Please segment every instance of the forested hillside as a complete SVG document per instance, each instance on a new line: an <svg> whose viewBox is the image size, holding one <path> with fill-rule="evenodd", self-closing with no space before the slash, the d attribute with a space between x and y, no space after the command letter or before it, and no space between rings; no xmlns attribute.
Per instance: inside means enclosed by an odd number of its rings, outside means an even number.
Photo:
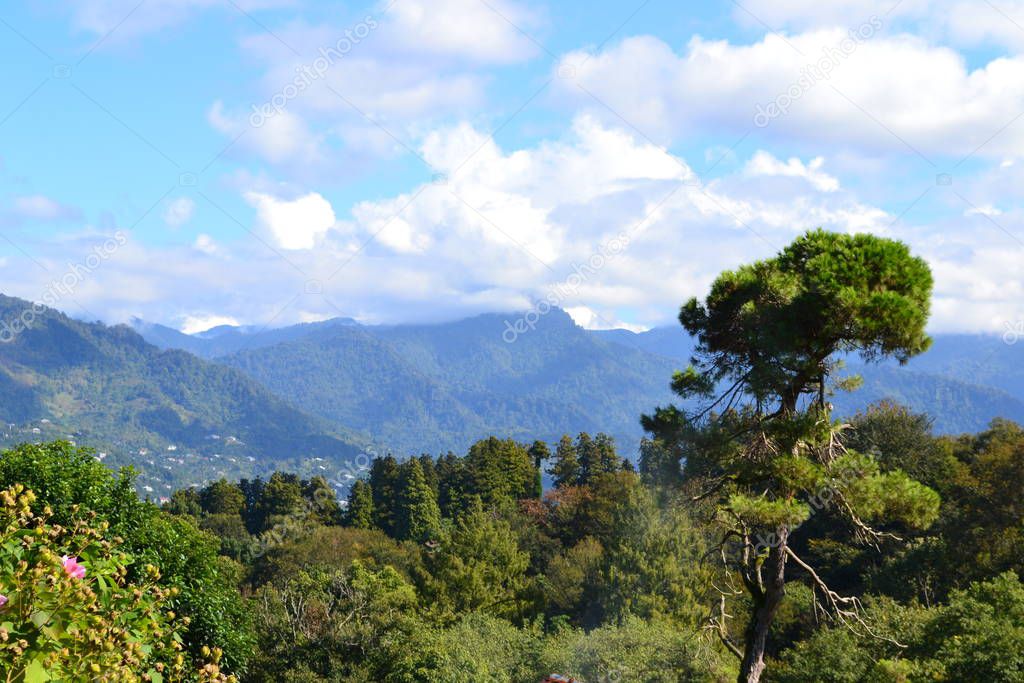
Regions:
<svg viewBox="0 0 1024 683"><path fill-rule="evenodd" d="M643 432L635 416L669 396L667 377L688 364L695 343L680 326L661 327L637 334L626 330L587 331L575 325L565 312L556 309L539 319L535 329L511 336L505 321L516 322L522 315L498 314L434 325L360 326L348 318L270 330L219 328L197 337L136 321L136 329L155 345L186 349L237 368L309 413L321 416L336 426L362 431L396 452L460 450L491 432L553 440L563 433L602 430L612 433L625 451L634 453ZM863 385L858 392L837 394L832 398L840 414L849 416L877 400L890 399L932 415L937 432L953 434L983 429L996 416L1024 421L1024 344L1008 344L998 336L936 335L932 350L903 367L894 362L868 366L851 356L846 373L862 375Z"/></svg>
<svg viewBox="0 0 1024 683"><path fill-rule="evenodd" d="M51 309L39 309L30 327L0 346L0 419L5 423L4 440L9 443L50 438L70 438L105 451L113 463L134 463L146 472L145 484L161 488L201 481L220 472L238 474L259 472L291 462L296 466L305 458L319 457L336 462L346 461L360 450L335 434L321 420L307 416L238 371L222 365L213 364L182 351L157 349L128 327L79 322ZM0 300L0 317L10 321L31 308L31 303L4 296Z"/></svg>
<svg viewBox="0 0 1024 683"><path fill-rule="evenodd" d="M508 316L492 314L443 325L360 327L344 326L321 329L296 340L219 357L218 361L239 369L304 410L370 435L400 454L464 449L475 440L494 433L520 438L557 439L562 433L605 430L632 449L642 436L637 414L669 396L667 380L674 368L674 361L605 342L574 324L568 314L555 309L532 330L509 343L502 338Z"/></svg>

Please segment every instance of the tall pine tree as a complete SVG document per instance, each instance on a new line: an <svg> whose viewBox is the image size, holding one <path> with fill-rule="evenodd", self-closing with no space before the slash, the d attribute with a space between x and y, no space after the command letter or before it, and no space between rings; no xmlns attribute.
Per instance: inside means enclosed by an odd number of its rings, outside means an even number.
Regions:
<svg viewBox="0 0 1024 683"><path fill-rule="evenodd" d="M357 480L353 485L349 493L347 510L345 516L345 522L347 526L362 529L370 529L374 527L374 513L373 496L370 484L363 480Z"/></svg>
<svg viewBox="0 0 1024 683"><path fill-rule="evenodd" d="M924 529L938 516L938 495L897 469L886 469L871 455L843 447L845 425L832 419L828 392L843 385L833 376L841 356L856 353L866 362L894 357L902 363L927 349L931 341L925 332L933 280L926 261L912 256L904 243L869 235L836 234L818 230L803 235L775 257L720 274L703 303L693 298L681 308L680 323L698 342L692 366L673 377L672 389L681 397L704 404L691 411L669 406L644 419L644 426L685 461L687 478L700 479L724 526L719 551L726 577L739 577L749 600L730 606L734 594L724 592L709 623L740 662L740 683L757 683L765 670L769 634L794 570L801 571L823 605L843 624L864 627L858 598L840 596L796 552L789 536L822 505L845 518L863 543L879 549L891 540L894 524ZM741 604L750 606L741 628L729 628L728 620Z"/></svg>
<svg viewBox="0 0 1024 683"><path fill-rule="evenodd" d="M424 542L437 539L440 535L441 525L441 516L436 495L428 483L419 460L414 457L400 466L400 478L398 504L396 512L396 537L402 540L412 540L418 542Z"/></svg>
<svg viewBox="0 0 1024 683"><path fill-rule="evenodd" d="M389 535L395 535L395 507L399 482L399 466L397 460L390 454L382 458L375 458L370 469L369 483L372 491L373 513L374 525Z"/></svg>
<svg viewBox="0 0 1024 683"><path fill-rule="evenodd" d="M558 444L552 465L549 470L556 487L570 486L579 484L581 480L581 469L576 447L569 435L563 435Z"/></svg>

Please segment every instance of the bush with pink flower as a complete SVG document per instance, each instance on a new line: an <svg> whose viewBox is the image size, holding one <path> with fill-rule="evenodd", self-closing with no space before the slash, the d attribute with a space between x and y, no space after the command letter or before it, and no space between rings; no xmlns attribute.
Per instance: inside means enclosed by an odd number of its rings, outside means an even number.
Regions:
<svg viewBox="0 0 1024 683"><path fill-rule="evenodd" d="M153 565L142 567L144 580L131 583L127 579L133 559L119 549L121 539L109 537L106 522L96 522L94 513L77 516L66 526L48 521L48 509L37 515L31 511L36 495L19 484L0 492L0 670L11 680L26 683L69 681L145 681L155 683L174 681L228 681L217 665L219 653L212 650L202 667L186 658L180 632L188 623L165 607L178 589L158 586L160 571Z"/></svg>

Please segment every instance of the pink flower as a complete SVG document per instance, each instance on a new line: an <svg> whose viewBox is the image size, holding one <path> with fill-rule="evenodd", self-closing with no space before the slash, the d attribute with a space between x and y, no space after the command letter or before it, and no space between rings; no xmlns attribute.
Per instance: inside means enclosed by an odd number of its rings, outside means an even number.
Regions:
<svg viewBox="0 0 1024 683"><path fill-rule="evenodd" d="M2 594L0 594L0 609L1 609L6 606L9 601L8 597Z"/></svg>
<svg viewBox="0 0 1024 683"><path fill-rule="evenodd" d="M79 564L77 557L69 556L66 555L61 558L64 570L70 576L77 579L81 579L85 577L86 571L85 567Z"/></svg>

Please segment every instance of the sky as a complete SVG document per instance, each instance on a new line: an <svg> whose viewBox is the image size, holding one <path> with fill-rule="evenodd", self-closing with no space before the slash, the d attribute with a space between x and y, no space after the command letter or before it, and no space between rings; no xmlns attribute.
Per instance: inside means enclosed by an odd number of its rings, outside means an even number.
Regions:
<svg viewBox="0 0 1024 683"><path fill-rule="evenodd" d="M345 316L370 324L439 321L492 312L565 309L584 327L643 329L671 322L686 298L703 295L719 271L772 255L808 228L871 233L903 240L931 265L935 279L931 331L1006 333L1024 327L1024 0L743 0L739 2L472 0L386 0L375 4L301 0L26 0L0 9L0 292L53 306L77 318L115 323L138 317L193 332L223 323L274 326Z"/></svg>

